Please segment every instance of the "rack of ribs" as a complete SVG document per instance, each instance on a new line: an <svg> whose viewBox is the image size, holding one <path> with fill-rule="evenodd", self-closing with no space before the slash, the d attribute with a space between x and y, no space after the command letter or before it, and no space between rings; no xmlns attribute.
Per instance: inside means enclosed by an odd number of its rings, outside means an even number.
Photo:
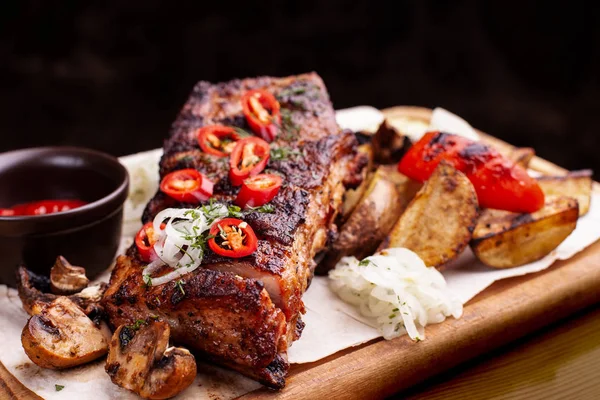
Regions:
<svg viewBox="0 0 600 400"><path fill-rule="evenodd" d="M280 101L282 118L279 134L271 144L271 148L284 148L292 156L269 160L266 171L284 176L284 185L271 203L275 207L272 213L250 212L243 217L259 237L258 249L252 255L237 259L223 257L207 251L200 267L183 277L183 290L173 281L157 286L145 286L142 275L143 264L134 244L125 255L119 257L103 300L112 327L150 317L169 322L173 341L187 347L201 357L232 368L273 388L283 388L288 368L287 349L301 334L304 325L301 319L305 309L301 298L308 287L314 272L316 255L325 248L329 237L335 234L334 220L341 206L345 179L351 172L356 155L356 139L352 133L340 130L324 84L316 73L283 78L262 77L215 84L201 81L197 84L173 125L160 162L160 178L173 171L185 168L195 168L215 182L213 196L216 201L231 204L238 190L229 183L227 158L216 158L202 152L197 144L196 133L201 126L216 124L239 127L250 132L239 100L247 90L262 89L270 91ZM152 221L157 213L168 207L194 207L198 206L174 201L159 191L146 207L142 222Z"/></svg>

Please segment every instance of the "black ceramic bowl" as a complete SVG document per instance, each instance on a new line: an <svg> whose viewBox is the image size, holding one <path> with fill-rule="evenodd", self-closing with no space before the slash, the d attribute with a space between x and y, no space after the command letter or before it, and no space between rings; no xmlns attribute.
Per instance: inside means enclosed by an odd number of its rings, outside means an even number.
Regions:
<svg viewBox="0 0 600 400"><path fill-rule="evenodd" d="M81 199L89 204L69 211L45 215L0 217L0 283L15 286L15 269L21 262L34 272L47 275L57 256L62 255L73 264L86 268L88 277L92 279L107 268L113 260L120 241L123 209L123 204L127 197L129 181L127 171L115 157L87 149L66 147L45 147L20 150L0 154L0 208L7 208L17 204L49 199Z"/></svg>

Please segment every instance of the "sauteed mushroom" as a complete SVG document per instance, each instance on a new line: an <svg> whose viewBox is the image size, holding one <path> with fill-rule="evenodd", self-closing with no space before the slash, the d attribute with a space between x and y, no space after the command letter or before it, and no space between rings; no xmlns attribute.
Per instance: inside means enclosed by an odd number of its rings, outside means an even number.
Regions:
<svg viewBox="0 0 600 400"><path fill-rule="evenodd" d="M22 331L21 341L26 354L36 364L43 368L62 369L77 366L94 360L106 354L108 350L108 344L111 332L98 327L83 311L76 303L64 296L59 296L49 304L36 303L35 312L40 312L31 317Z"/></svg>
<svg viewBox="0 0 600 400"><path fill-rule="evenodd" d="M17 284L19 295L25 310L30 316L39 313L43 307L61 296L49 292L51 284L47 277L39 276L28 270L24 266L20 266L17 272ZM85 313L89 315L93 311L97 311L97 303L100 301L107 286L105 283L85 288L81 292L72 294L67 297L84 310Z"/></svg>
<svg viewBox="0 0 600 400"><path fill-rule="evenodd" d="M170 329L167 323L152 320L148 321L138 320L135 325L122 325L114 333L109 348L109 352L105 368L113 383L148 399L166 399L176 395L191 385L196 375L197 370L195 359L187 349L172 347L167 348L170 334Z"/></svg>
<svg viewBox="0 0 600 400"><path fill-rule="evenodd" d="M72 265L62 256L58 256L55 263L50 272L50 285L52 293L60 295L69 295L79 292L88 286L90 280L86 277L84 268Z"/></svg>

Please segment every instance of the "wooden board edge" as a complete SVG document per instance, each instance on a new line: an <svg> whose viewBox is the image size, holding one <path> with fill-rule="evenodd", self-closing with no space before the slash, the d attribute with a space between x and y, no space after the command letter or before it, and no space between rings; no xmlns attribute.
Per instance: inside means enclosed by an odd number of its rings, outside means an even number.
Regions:
<svg viewBox="0 0 600 400"><path fill-rule="evenodd" d="M600 241L585 251L566 261L562 261L549 271L543 271L532 279L466 306L464 315L458 320L448 319L444 323L427 327L427 339L415 344L405 337L389 341L380 341L323 364L305 370L289 378L287 387L280 392L261 389L240 398L245 399L305 399L326 398L330 400L337 399L381 398L407 388L466 361L537 330L570 314L600 301ZM498 303L502 303L502 313L498 312ZM552 287L552 292L546 289Z"/></svg>

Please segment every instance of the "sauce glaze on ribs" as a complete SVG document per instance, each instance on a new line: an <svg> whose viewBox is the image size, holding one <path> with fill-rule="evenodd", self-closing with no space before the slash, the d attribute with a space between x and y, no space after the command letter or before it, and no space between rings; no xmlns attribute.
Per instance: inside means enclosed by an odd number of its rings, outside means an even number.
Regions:
<svg viewBox="0 0 600 400"><path fill-rule="evenodd" d="M203 153L197 144L196 132L199 127L211 124L234 126L250 131L243 115L240 99L245 90L266 89L275 95L281 104L282 114L281 130L270 148L282 148L286 156L278 160L271 159L265 172L283 175L284 184L272 203L274 213L249 212L242 218L249 223L259 238L258 250L252 255L239 259L224 258L208 251L200 268L183 277L182 291L174 281L155 287L145 287L142 278L143 263L133 245L126 255L119 258L102 302L113 326L133 323L138 319L153 316L169 323L173 340L214 361L232 368L273 388L283 388L288 369L287 348L300 336L303 326L300 316L305 311L301 297L308 287L315 268L314 256L326 246L328 237L335 234L334 220L341 206L344 189L343 181L356 155L356 140L350 132L341 132L335 121L335 115L322 80L314 73L284 78L263 77L254 79L236 80L220 84L198 83L172 127L170 137L165 142L160 168L161 178L171 171L186 168L195 168L215 182L213 199L230 204L238 191L228 181L228 158L217 158ZM196 207L192 205L177 203L160 192L148 203L142 222L151 221L157 213L168 207Z"/></svg>

